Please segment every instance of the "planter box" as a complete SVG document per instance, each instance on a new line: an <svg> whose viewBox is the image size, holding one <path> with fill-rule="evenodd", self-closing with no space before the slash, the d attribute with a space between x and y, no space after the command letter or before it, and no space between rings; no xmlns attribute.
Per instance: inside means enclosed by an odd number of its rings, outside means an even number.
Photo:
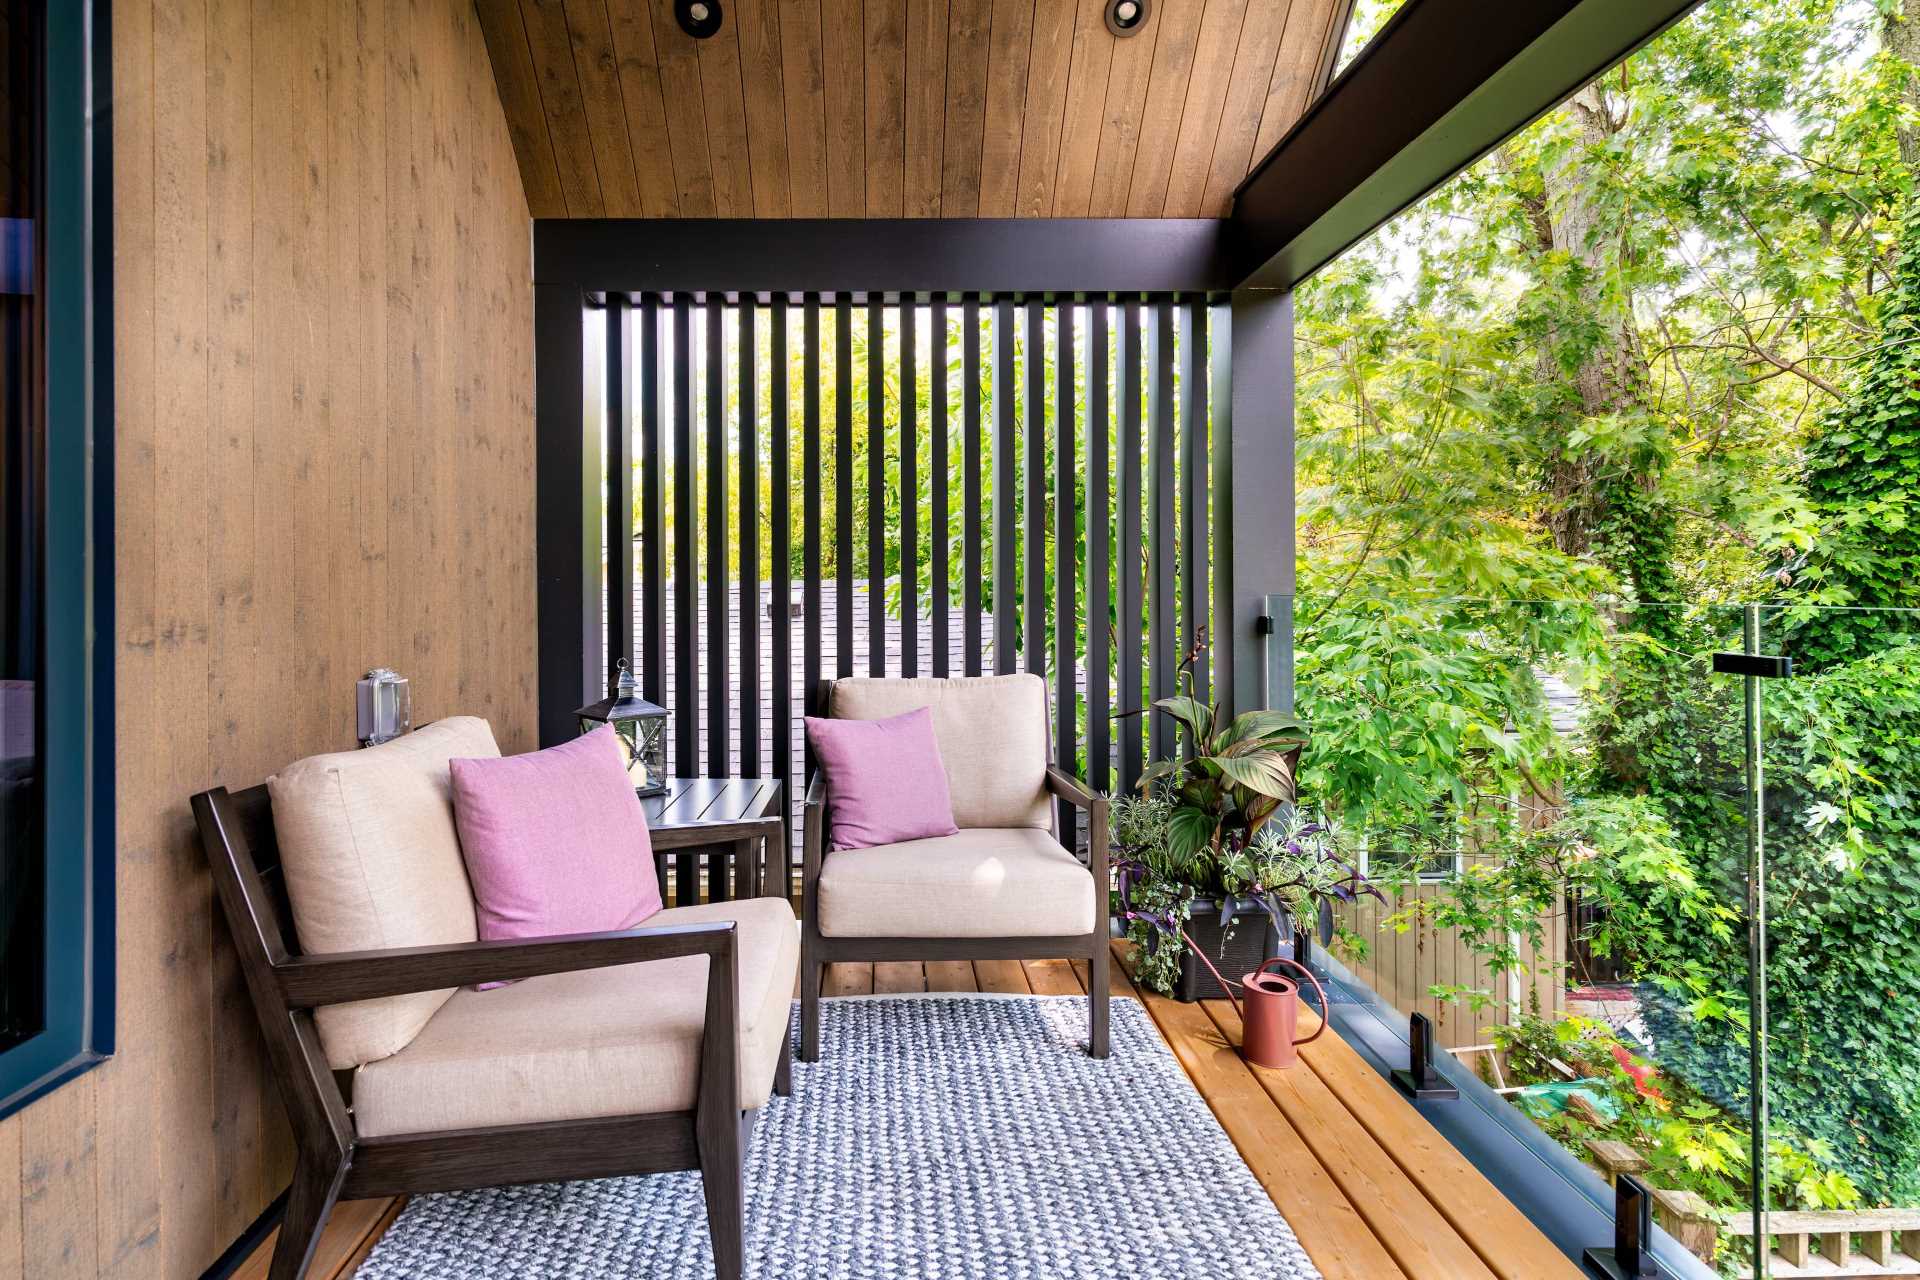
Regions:
<svg viewBox="0 0 1920 1280"><path fill-rule="evenodd" d="M1266 913L1254 908L1240 913L1234 918L1231 937L1224 937L1217 903L1195 903L1186 930L1194 944L1205 949L1207 956L1225 977L1237 982L1267 959L1280 954L1281 936ZM1175 998L1183 1002L1226 998L1226 993L1201 961L1189 949L1182 954L1180 976L1175 989Z"/></svg>

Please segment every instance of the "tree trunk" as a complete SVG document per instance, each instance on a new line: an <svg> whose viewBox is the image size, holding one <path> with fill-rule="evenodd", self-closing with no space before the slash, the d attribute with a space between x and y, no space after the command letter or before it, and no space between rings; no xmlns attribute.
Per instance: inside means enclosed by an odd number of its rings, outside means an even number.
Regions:
<svg viewBox="0 0 1920 1280"><path fill-rule="evenodd" d="M1577 262L1586 272L1580 293L1582 320L1597 322L1598 338L1588 339L1584 333L1555 332L1540 359L1542 386L1562 389L1560 420L1548 444L1545 485L1551 531L1558 549L1572 556L1596 554L1630 582L1641 602L1665 601L1674 591L1670 568L1673 519L1657 496L1665 463L1656 449L1636 459L1606 458L1587 446L1568 446L1564 440L1580 423L1597 417L1641 415L1648 411L1647 371L1634 323L1631 297L1606 277L1621 266L1620 247L1603 221L1601 184L1606 180L1587 158L1625 128L1626 115L1614 113L1596 81L1572 96L1565 108L1579 129L1579 146L1541 174L1543 198L1526 212L1541 249ZM1589 341L1569 379L1564 344Z"/></svg>
<svg viewBox="0 0 1920 1280"><path fill-rule="evenodd" d="M1624 124L1611 113L1597 85L1588 85L1573 96L1565 108L1579 127L1580 147L1541 175L1545 198L1532 220L1543 250L1563 254L1581 265L1588 274L1582 299L1601 322L1602 335L1573 372L1566 405L1570 418L1586 418L1631 412L1641 407L1642 365L1626 300L1607 297L1603 282L1612 260L1600 218L1597 187L1602 177L1590 170L1585 155L1617 134ZM1554 445L1550 455L1546 486L1552 503L1552 530L1557 547L1569 555L1585 555L1593 549L1596 532L1607 514L1605 487L1597 483L1596 460L1590 451ZM1565 368L1551 348L1541 355L1541 372L1548 385L1566 382Z"/></svg>
<svg viewBox="0 0 1920 1280"><path fill-rule="evenodd" d="M1905 0L1898 9L1890 7L1884 12L1883 35L1887 50L1907 64L1901 93L1903 100L1915 113L1920 113L1920 0ZM1920 127L1906 125L1898 130L1899 147L1903 162L1909 169L1920 169Z"/></svg>

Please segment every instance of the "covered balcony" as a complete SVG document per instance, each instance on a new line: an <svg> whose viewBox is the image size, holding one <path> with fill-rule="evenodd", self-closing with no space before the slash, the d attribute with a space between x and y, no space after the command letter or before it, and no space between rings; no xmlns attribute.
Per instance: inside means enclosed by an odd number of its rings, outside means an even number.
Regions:
<svg viewBox="0 0 1920 1280"><path fill-rule="evenodd" d="M1908 759L1919 737L1913 492L1920 2L1615 0L434 0L291 3L2 4L6 642L0 674L0 1277L761 1277L1639 1277L1920 1275L1920 1117L1909 1040L1920 970Z"/></svg>

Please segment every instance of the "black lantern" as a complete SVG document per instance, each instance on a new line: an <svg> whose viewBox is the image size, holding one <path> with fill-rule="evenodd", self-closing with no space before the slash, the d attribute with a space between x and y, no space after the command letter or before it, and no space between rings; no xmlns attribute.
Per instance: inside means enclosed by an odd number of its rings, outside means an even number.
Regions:
<svg viewBox="0 0 1920 1280"><path fill-rule="evenodd" d="M645 797L663 794L666 788L665 731L668 713L665 709L639 697L635 679L625 659L620 659L611 698L577 709L576 714L582 735L605 725L612 725L625 755L628 773L638 796Z"/></svg>

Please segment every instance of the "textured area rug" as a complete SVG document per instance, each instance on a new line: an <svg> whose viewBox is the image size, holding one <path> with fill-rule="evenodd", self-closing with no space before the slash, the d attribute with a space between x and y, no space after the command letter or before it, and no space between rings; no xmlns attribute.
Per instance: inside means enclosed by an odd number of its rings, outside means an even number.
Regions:
<svg viewBox="0 0 1920 1280"><path fill-rule="evenodd" d="M773 1100L758 1119L746 1168L748 1275L759 1280L1104 1280L1109 1277L1306 1279L1319 1274L1136 1000L1113 1000L1111 1059L1096 1063L1084 1054L1087 1008L1084 998L909 997L833 998L825 1002L822 1062L796 1065L794 1095ZM598 1280L631 1277L696 1280L713 1275L699 1174L685 1173L415 1197L358 1271L359 1280Z"/></svg>

